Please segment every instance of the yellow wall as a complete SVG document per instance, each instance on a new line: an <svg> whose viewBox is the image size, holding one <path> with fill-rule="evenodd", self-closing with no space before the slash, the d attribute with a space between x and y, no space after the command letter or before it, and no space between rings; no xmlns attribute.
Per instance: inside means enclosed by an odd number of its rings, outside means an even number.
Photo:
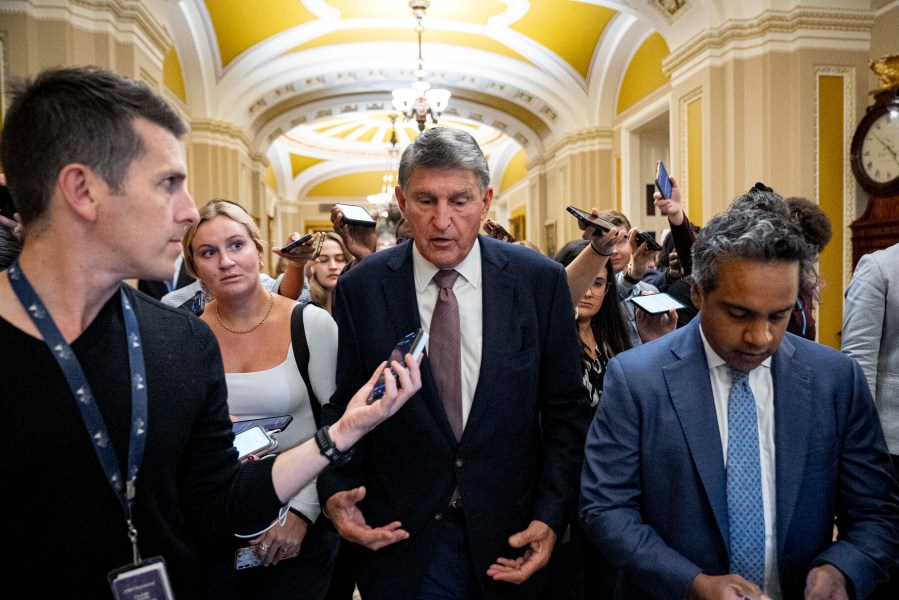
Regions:
<svg viewBox="0 0 899 600"><path fill-rule="evenodd" d="M818 174L819 206L831 219L833 238L821 255L819 267L823 282L822 299L817 318L817 335L820 343L839 349L840 345L839 333L842 322L842 253L845 231L843 220L844 176L844 138L843 131L844 109L844 77L840 75L825 75L818 78L819 113L818 118Z"/></svg>
<svg viewBox="0 0 899 600"><path fill-rule="evenodd" d="M312 197L346 197L357 196L366 197L371 194L379 193L383 183L384 171L365 172L349 174L335 177L317 185L306 194L307 198Z"/></svg>
<svg viewBox="0 0 899 600"><path fill-rule="evenodd" d="M187 103L185 86L180 62L174 46L169 49L164 58L163 67L163 83L176 97L186 104Z"/></svg>
<svg viewBox="0 0 899 600"><path fill-rule="evenodd" d="M509 162L504 171L500 189L505 190L527 177L527 171L526 166L527 160L527 156L524 150L520 149L512 158Z"/></svg>
<svg viewBox="0 0 899 600"><path fill-rule="evenodd" d="M645 40L632 59L622 81L618 97L617 111L619 114L632 106L641 99L666 84L670 80L662 71L662 62L669 54L669 49L664 39L660 34L654 33Z"/></svg>

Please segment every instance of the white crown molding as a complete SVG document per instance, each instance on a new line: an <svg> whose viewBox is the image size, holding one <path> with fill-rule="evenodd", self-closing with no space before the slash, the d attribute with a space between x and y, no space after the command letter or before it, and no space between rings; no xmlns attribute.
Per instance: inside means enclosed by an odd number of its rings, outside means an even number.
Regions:
<svg viewBox="0 0 899 600"><path fill-rule="evenodd" d="M736 60L758 56L772 52L791 52L800 49L825 49L833 51L868 51L875 14L869 10L844 10L800 7L787 11L768 11L758 17L750 19L729 20L717 29L703 32L672 52L663 63L663 70L671 75L672 84L687 78L699 71Z"/></svg>
<svg viewBox="0 0 899 600"><path fill-rule="evenodd" d="M245 155L258 166L264 167L269 165L269 161L265 154L254 149L250 137L241 129L231 123L206 119L193 119L190 124L189 143L194 144L205 144L232 149Z"/></svg>

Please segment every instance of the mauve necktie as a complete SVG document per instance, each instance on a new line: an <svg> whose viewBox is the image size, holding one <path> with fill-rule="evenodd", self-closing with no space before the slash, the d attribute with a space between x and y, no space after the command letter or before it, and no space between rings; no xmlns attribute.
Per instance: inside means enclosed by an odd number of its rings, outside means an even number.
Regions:
<svg viewBox="0 0 899 600"><path fill-rule="evenodd" d="M463 428L461 388L461 346L458 302L452 288L459 274L454 270L440 270L432 277L439 289L438 296L431 321L429 336L429 363L450 425L457 440L461 438Z"/></svg>
<svg viewBox="0 0 899 600"><path fill-rule="evenodd" d="M732 382L728 403L727 494L730 535L730 572L738 574L764 590L765 554L765 529L762 494L757 413L755 399L748 383L748 373L731 368Z"/></svg>

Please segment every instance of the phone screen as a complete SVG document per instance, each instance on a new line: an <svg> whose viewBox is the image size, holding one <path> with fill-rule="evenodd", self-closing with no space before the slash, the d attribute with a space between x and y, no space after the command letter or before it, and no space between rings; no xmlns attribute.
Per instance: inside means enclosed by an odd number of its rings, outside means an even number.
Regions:
<svg viewBox="0 0 899 600"><path fill-rule="evenodd" d="M428 339L428 334L421 329L408 334L401 339L392 351L388 360L388 367L394 360L404 365L404 358L407 353L412 355L413 359L418 359L424 349ZM366 402L370 404L383 397L386 390L382 373Z"/></svg>
<svg viewBox="0 0 899 600"><path fill-rule="evenodd" d="M368 211L361 207L356 205L344 204L336 204L343 214L344 220L348 223L354 225L358 225L370 227L374 227L376 223L368 212Z"/></svg>
<svg viewBox="0 0 899 600"><path fill-rule="evenodd" d="M234 445L238 452L240 460L251 454L272 449L274 441L268 433L264 431L262 427L256 426L240 433L235 436Z"/></svg>
<svg viewBox="0 0 899 600"><path fill-rule="evenodd" d="M253 427L261 427L270 432L275 431L284 431L294 418L290 415L282 415L284 416L266 417L235 422L232 426L232 432L236 435L245 431Z"/></svg>
<svg viewBox="0 0 899 600"><path fill-rule="evenodd" d="M658 314L668 312L671 308L680 309L686 307L667 293L658 293L649 295L633 296L627 299L643 310L651 314Z"/></svg>
<svg viewBox="0 0 899 600"><path fill-rule="evenodd" d="M670 199L672 192L672 186L663 162L658 160L656 174L656 184L661 194L664 199Z"/></svg>

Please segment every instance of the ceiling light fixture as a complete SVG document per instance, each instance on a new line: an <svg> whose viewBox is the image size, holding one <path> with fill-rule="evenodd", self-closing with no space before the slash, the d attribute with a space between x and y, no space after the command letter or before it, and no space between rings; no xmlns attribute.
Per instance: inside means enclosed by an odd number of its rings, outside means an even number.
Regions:
<svg viewBox="0 0 899 600"><path fill-rule="evenodd" d="M398 142L396 127L396 121L399 115L391 114L387 116L391 122L390 148L388 150L388 157L385 172L382 178L382 182L381 191L377 194L370 195L366 198L370 204L377 206L383 217L387 215L387 209L390 204L395 202L395 197L394 190L396 183L395 178L395 174L398 167L399 151L397 146Z"/></svg>
<svg viewBox="0 0 899 600"><path fill-rule="evenodd" d="M414 73L416 79L409 88L401 88L393 90L393 106L403 114L407 122L413 119L417 122L420 133L424 131L429 116L432 124L436 125L440 116L447 106L451 95L450 91L445 89L432 89L430 85L424 78L426 74L423 67L422 48L423 19L430 4L428 0L410 0L409 4L417 23L415 27L418 38L418 53L417 68Z"/></svg>

